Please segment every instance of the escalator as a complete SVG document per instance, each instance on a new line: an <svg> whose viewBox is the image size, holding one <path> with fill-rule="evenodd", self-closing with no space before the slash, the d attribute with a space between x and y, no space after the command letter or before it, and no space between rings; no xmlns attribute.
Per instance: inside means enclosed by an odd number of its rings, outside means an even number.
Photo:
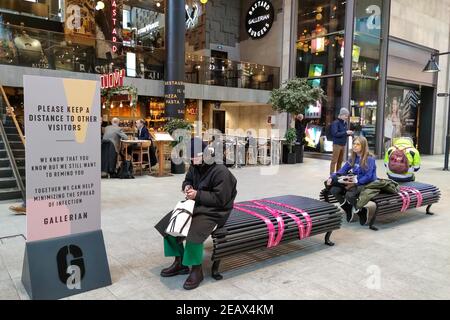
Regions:
<svg viewBox="0 0 450 320"><path fill-rule="evenodd" d="M18 124L15 118L14 113L10 107L7 97L1 85L0 86L0 115L1 119L0 124L0 201L19 201L25 197L25 151L24 140L21 127Z"/></svg>

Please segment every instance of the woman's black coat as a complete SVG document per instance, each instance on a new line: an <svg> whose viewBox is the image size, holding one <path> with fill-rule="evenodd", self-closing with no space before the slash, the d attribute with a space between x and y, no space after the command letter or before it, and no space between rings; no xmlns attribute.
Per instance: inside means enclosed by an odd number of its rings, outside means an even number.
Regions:
<svg viewBox="0 0 450 320"><path fill-rule="evenodd" d="M182 191L186 186L191 185L197 192L192 222L186 241L193 243L203 243L211 234L214 230L216 226L220 227L225 224L233 208L235 198L237 193L236 189L237 181L231 172L223 164L214 164L212 165L205 165L202 167L191 166L182 185ZM168 213L155 227L163 236L166 236L165 231L172 213Z"/></svg>

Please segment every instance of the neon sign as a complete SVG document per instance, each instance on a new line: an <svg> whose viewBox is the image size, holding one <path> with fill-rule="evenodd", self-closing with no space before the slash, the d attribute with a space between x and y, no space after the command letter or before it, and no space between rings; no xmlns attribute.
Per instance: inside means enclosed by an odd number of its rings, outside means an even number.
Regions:
<svg viewBox="0 0 450 320"><path fill-rule="evenodd" d="M123 86L123 83L125 75L125 69L121 69L123 70L118 70L113 73L106 74L101 76L100 78L101 84L101 89L107 89L112 88L119 87Z"/></svg>
<svg viewBox="0 0 450 320"><path fill-rule="evenodd" d="M198 23L199 17L201 14L200 9L200 5L199 7L198 3L194 3L190 8L188 4L185 5L186 19L186 28L189 29L194 28Z"/></svg>
<svg viewBox="0 0 450 320"><path fill-rule="evenodd" d="M118 51L117 42L117 26L116 28L117 20L117 7L116 0L113 0L111 5L112 7L112 24L113 28L112 33L112 40L113 44L112 49L113 53L115 53Z"/></svg>

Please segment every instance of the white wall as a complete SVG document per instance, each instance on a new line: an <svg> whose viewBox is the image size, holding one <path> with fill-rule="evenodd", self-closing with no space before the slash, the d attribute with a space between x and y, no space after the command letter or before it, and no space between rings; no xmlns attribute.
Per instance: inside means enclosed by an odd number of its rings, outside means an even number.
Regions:
<svg viewBox="0 0 450 320"><path fill-rule="evenodd" d="M396 37L444 52L450 51L450 0L392 0L391 11L390 30L390 34ZM447 123L448 99L442 98L437 98L434 153L439 154L443 153L445 146L445 139ZM449 92L450 88L449 77L450 73L449 56L441 56L439 63L441 70L438 77L438 92ZM423 61L424 67L427 61Z"/></svg>
<svg viewBox="0 0 450 320"><path fill-rule="evenodd" d="M281 67L282 61L282 44L283 22L284 13L278 13L272 27L268 34L264 37L260 39L248 39L240 42L240 52L241 60L243 61L272 66Z"/></svg>

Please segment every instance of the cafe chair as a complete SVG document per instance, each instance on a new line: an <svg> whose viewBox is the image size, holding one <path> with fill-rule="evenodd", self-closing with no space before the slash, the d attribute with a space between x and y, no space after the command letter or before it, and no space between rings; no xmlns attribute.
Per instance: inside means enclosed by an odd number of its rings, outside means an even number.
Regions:
<svg viewBox="0 0 450 320"><path fill-rule="evenodd" d="M247 165L255 165L257 164L258 154L258 146L254 145L250 145L248 148L246 155L246 161Z"/></svg>
<svg viewBox="0 0 450 320"><path fill-rule="evenodd" d="M138 144L138 148L133 150L132 153L132 159L133 167L137 167L139 170L141 176L143 172L143 168L148 166L149 170L149 174L151 172L150 157L150 151L151 141L147 141L149 142L144 142L141 144L141 148ZM135 158L137 158L137 161L135 161Z"/></svg>
<svg viewBox="0 0 450 320"><path fill-rule="evenodd" d="M260 164L265 165L269 165L270 163L270 157L268 156L269 148L267 144L267 139L266 139L260 138L262 139L258 139L258 154L257 159Z"/></svg>

